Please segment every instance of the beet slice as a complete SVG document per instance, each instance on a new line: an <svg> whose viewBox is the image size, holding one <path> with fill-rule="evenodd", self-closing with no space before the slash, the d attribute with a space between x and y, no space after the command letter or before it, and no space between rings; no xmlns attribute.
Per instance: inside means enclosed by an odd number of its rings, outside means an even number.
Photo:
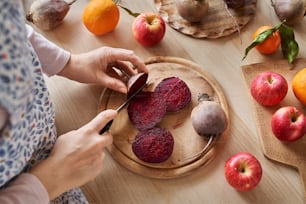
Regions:
<svg viewBox="0 0 306 204"><path fill-rule="evenodd" d="M143 86L147 81L148 77L148 73L139 73L130 77L130 78L127 83L128 90L127 94L127 98L129 98Z"/></svg>
<svg viewBox="0 0 306 204"><path fill-rule="evenodd" d="M141 160L145 162L154 163L159 163L167 160L171 155L173 151L174 144L174 140L172 134L167 130L162 128L156 127L153 128L138 132L132 145L132 149L135 155Z"/></svg>
<svg viewBox="0 0 306 204"><path fill-rule="evenodd" d="M140 130L143 130L151 128L158 124L162 119L164 116L166 112L166 104L163 98L159 97L155 92L139 92L135 97L129 104L127 109L129 118L135 127Z"/></svg>
<svg viewBox="0 0 306 204"><path fill-rule="evenodd" d="M180 110L190 103L191 99L191 93L189 88L185 82L179 78L177 77L169 77L164 79L159 83L155 89L155 92L161 96L159 97L165 98L167 107L167 112L175 112Z"/></svg>

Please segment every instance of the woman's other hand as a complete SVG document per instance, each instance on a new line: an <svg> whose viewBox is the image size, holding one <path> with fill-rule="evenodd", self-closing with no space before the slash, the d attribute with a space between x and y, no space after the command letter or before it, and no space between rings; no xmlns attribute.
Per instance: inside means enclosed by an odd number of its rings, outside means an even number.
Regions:
<svg viewBox="0 0 306 204"><path fill-rule="evenodd" d="M72 188L79 187L92 180L101 172L105 155L104 152L105 147L112 143L112 135L106 131L103 135L99 135L100 130L104 127L105 124L116 117L117 112L113 110L106 110L97 115L92 121L77 130L69 132L63 135L59 136L52 151L47 159L34 166L30 173L38 177L48 192L50 200L55 198L64 192Z"/></svg>
<svg viewBox="0 0 306 204"><path fill-rule="evenodd" d="M72 54L70 59L64 69L58 74L66 77L71 79L77 81L84 83L94 83L99 84L103 86L123 93L127 92L126 84L119 78L123 78L112 68L116 68L129 75L133 75L139 72L149 72L145 65L143 61L131 50L124 49L120 48L103 47L81 54Z"/></svg>

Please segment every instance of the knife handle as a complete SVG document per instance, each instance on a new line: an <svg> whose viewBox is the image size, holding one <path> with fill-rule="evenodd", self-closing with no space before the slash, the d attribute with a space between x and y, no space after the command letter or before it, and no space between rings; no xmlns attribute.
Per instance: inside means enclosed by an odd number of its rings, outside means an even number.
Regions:
<svg viewBox="0 0 306 204"><path fill-rule="evenodd" d="M113 122L113 120L110 120L101 130L99 133L101 135L105 132L109 130Z"/></svg>

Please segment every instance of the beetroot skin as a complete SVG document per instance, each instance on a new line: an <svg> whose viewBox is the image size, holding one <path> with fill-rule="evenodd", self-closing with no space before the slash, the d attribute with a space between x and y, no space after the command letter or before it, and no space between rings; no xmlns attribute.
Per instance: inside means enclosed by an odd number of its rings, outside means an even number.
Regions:
<svg viewBox="0 0 306 204"><path fill-rule="evenodd" d="M137 129L142 130L151 128L157 125L161 121L164 116L166 112L166 104L163 98L159 97L155 92L140 92L130 103L127 109L130 120Z"/></svg>
<svg viewBox="0 0 306 204"><path fill-rule="evenodd" d="M155 128L139 131L132 145L132 149L135 155L141 160L145 162L154 163L158 163L166 161L171 155L173 151L174 144L174 140L172 135L168 130L161 128L157 127L153 127Z"/></svg>
<svg viewBox="0 0 306 204"><path fill-rule="evenodd" d="M184 81L180 79L177 77L169 77L164 79L159 83L155 89L155 91L160 97L165 99L166 101L167 108L167 112L175 112L180 110L190 103L191 99L191 93L189 88Z"/></svg>

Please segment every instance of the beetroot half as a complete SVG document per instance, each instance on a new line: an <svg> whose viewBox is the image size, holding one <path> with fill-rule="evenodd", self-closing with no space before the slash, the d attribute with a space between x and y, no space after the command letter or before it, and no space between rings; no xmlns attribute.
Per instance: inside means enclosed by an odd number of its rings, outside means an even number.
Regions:
<svg viewBox="0 0 306 204"><path fill-rule="evenodd" d="M132 149L135 155L141 160L145 162L154 163L159 163L167 160L171 155L173 151L174 144L174 140L172 134L167 130L162 128L154 127L156 128L149 129L142 131L138 132L132 145Z"/></svg>
<svg viewBox="0 0 306 204"><path fill-rule="evenodd" d="M135 96L135 97L130 103L127 109L129 118L135 127L140 130L143 130L151 128L158 124L162 119L164 116L166 112L166 104L163 98L159 97L155 92L140 92L140 93Z"/></svg>
<svg viewBox="0 0 306 204"><path fill-rule="evenodd" d="M190 103L191 99L191 93L189 88L185 82L177 77L169 77L164 79L159 83L155 89L155 91L160 97L165 99L167 108L167 112L175 112L180 110Z"/></svg>
<svg viewBox="0 0 306 204"><path fill-rule="evenodd" d="M127 83L128 90L127 94L127 98L129 98L136 92L144 85L146 84L148 77L148 73L139 73L130 77L130 78Z"/></svg>

